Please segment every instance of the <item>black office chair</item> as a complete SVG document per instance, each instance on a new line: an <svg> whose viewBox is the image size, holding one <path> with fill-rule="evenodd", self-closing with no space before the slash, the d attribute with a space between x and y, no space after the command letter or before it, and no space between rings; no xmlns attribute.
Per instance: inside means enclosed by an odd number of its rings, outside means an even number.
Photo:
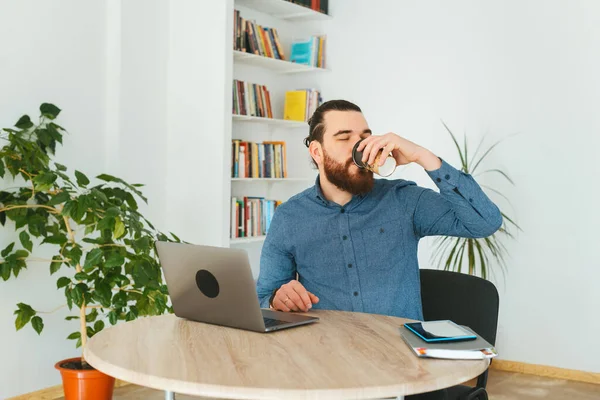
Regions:
<svg viewBox="0 0 600 400"><path fill-rule="evenodd" d="M423 315L425 321L449 319L459 324L468 326L480 335L491 344L495 346L499 306L499 298L497 290L493 283L481 278L461 273L439 270L421 269L420 272ZM487 370L479 376L475 387L460 385L447 388L448 400L488 400L486 389L488 373Z"/></svg>

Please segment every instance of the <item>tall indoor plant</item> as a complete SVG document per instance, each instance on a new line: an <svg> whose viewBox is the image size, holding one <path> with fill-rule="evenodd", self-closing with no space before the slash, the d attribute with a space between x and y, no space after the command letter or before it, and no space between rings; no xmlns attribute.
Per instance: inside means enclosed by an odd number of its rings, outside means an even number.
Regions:
<svg viewBox="0 0 600 400"><path fill-rule="evenodd" d="M36 262L48 262L50 275L57 274L56 287L64 292L65 307L76 312L65 319L78 321L78 328L67 337L75 342L76 347L85 346L87 339L103 329L106 321L114 325L120 320L130 321L140 316L157 315L172 311L168 304L167 287L163 282L154 243L156 239L180 241L174 234L171 239L159 232L139 212L136 198L148 201L138 189L141 185L128 183L116 177L105 174L97 176L98 184L93 185L85 174L77 170L71 175L65 166L53 160L57 143L62 144L64 129L54 122L61 110L55 106L44 102L40 108L41 114L37 125L26 115L20 118L13 129L5 128L0 133L3 144L0 150L0 177L3 183L0 192L0 221L3 230L12 229L16 240L7 245L0 253L0 275L4 281L18 277L21 270ZM83 355L79 358L60 361L55 365L61 371L67 399L87 385L82 377L103 375L86 363ZM18 331L29 323L38 334L44 329L44 322L37 309L25 303L17 303L15 325ZM104 393L110 399L115 379L106 376L106 388L88 387L96 394ZM53 248L54 256L47 260L32 255L42 245ZM90 395L83 394L83 398L101 398ZM71 383L69 376L76 376L75 383Z"/></svg>
<svg viewBox="0 0 600 400"><path fill-rule="evenodd" d="M501 209L503 220L502 225L498 231L487 238L475 239L444 236L437 237L434 242L434 249L432 255L432 261L434 265L438 265L444 269L463 273L463 267L466 273L488 279L492 260L505 272L506 268L505 258L507 254L506 246L501 241L507 238L514 239L514 229L521 230L518 224ZM503 140L498 141L483 150L484 136L471 156L465 134L462 147L456 137L447 125L443 123L446 130L451 136L459 156L461 164L461 169L464 173L471 174L475 176L494 173L514 186L514 182L505 171L497 168L489 168L479 172L483 162ZM503 198L510 204L509 198L498 189L484 184L480 184L485 191L489 191Z"/></svg>

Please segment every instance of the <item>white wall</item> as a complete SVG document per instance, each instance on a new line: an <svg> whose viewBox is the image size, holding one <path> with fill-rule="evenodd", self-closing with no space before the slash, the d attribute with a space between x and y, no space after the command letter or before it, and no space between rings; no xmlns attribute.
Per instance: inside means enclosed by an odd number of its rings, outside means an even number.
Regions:
<svg viewBox="0 0 600 400"><path fill-rule="evenodd" d="M75 0L46 2L38 1L25 1L15 2L1 0L0 6L0 122L3 127L10 127L23 114L29 114L34 121L39 117L39 105L44 102L52 102L62 109L59 124L71 132L64 137L64 146L56 151L66 166L79 169L92 177L104 169L105 89L105 6L104 2L84 3ZM2 343L0 367L0 399L57 384L61 379L53 366L58 360L79 355L72 342L66 340L67 335L79 328L76 321L69 322L63 321L69 310L64 309L44 317L45 329L39 337L30 326L15 333L13 312L18 302L24 302L41 311L50 311L64 303L64 294L56 289L55 282L61 271L49 278L49 263L31 263L29 269L22 271L18 279L0 283L0 343ZM14 225L0 228L0 249L18 238L12 232ZM10 180L0 181L1 188L11 187Z"/></svg>
<svg viewBox="0 0 600 400"><path fill-rule="evenodd" d="M333 2L331 13L336 16L330 25L329 59L334 72L324 85L325 98L340 97L355 101L362 107L374 131L380 133L393 131L421 144L457 165L457 158L440 121L445 120L454 131L461 135L465 130L474 143L487 131L493 140L519 132L500 146L487 165L507 169L516 182L516 187L501 186L515 206L515 214L524 231L515 242L506 242L511 255L505 283L500 273L496 281L501 297L498 348L503 359L589 371L600 372L600 361L592 354L600 329L600 293L597 289L600 265L595 249L600 219L596 181L600 171L595 154L600 142L600 116L595 108L600 101L600 4L595 1L452 1L376 1L377 5L358 0L345 0ZM417 168L410 167L396 174L431 187L428 177ZM420 266L429 268L429 239L421 245Z"/></svg>
<svg viewBox="0 0 600 400"><path fill-rule="evenodd" d="M229 51L230 37L214 33L232 32L232 2L162 1L133 0L125 2L112 0L85 5L74 0L13 2L0 0L0 124L9 127L25 112L36 118L40 102L52 102L63 109L59 123L71 132L57 156L64 164L93 176L105 172L119 176L133 183L144 183L142 190L149 200L149 205L141 204L141 210L161 231L171 231L190 242L223 245L228 243L228 228L220 221L228 215L229 183L227 170L220 176L215 174L213 166L222 165L229 159L230 148L221 133L229 131L230 117L222 111L230 108L231 95ZM16 303L25 302L42 311L49 311L64 303L63 294L55 289L57 275L50 277L47 263L32 266L16 279L0 283L0 337L3 343L0 380L0 399L60 384L60 375L52 366L59 360L81 354L66 337L78 328L76 322L65 322L66 309L44 316L45 328L40 337L29 326L19 332L14 331L14 311ZM4 247L17 238L8 227L0 231L0 248ZM197 50L200 43L207 53ZM11 183L3 180L2 188Z"/></svg>

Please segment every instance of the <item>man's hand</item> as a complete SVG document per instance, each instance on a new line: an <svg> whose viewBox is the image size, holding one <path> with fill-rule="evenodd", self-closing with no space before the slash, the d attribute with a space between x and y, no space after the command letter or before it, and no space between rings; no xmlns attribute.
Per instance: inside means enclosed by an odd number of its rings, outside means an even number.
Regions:
<svg viewBox="0 0 600 400"><path fill-rule="evenodd" d="M288 283L283 285L277 291L273 300L272 305L274 309L285 312L296 311L301 311L306 312L315 304L319 302L318 297L307 291L301 283L297 280L293 280Z"/></svg>
<svg viewBox="0 0 600 400"><path fill-rule="evenodd" d="M441 160L430 151L392 132L382 135L372 135L363 140L356 150L363 152L363 156L362 161L372 165L379 151L383 148L383 154L387 156L387 154L392 153L397 165L405 165L414 162L420 165L424 168L429 171L435 170L441 167ZM379 164L382 165L385 161L385 157L380 157Z"/></svg>

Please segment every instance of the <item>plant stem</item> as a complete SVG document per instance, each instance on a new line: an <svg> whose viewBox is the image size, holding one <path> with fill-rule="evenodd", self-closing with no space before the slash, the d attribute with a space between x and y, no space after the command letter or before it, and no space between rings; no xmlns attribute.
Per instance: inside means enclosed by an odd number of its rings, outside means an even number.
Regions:
<svg viewBox="0 0 600 400"><path fill-rule="evenodd" d="M67 304L64 304L50 311L45 312L43 311L37 311L36 309L36 313L41 314L50 314L55 312L67 306Z"/></svg>
<svg viewBox="0 0 600 400"><path fill-rule="evenodd" d="M10 206L0 209L0 212L10 211L10 210L22 208L42 208L50 210L52 214L59 214L58 210L52 207L43 205L37 205L33 204L35 205L24 205Z"/></svg>
<svg viewBox="0 0 600 400"><path fill-rule="evenodd" d="M35 195L35 185L33 181L33 176L24 170L23 169L19 169L19 171L28 176L29 180L31 181L32 187L32 193L31 197L32 199Z"/></svg>
<svg viewBox="0 0 600 400"><path fill-rule="evenodd" d="M87 340L86 314L86 308L85 299L83 299L80 309L80 328L81 346L82 350L81 359L82 366L87 364L84 358L83 351L85 347ZM64 223L69 235L70 240L72 244L76 245L75 236L73 231L70 226L68 218L65 216L63 216ZM76 266L76 272L78 273L83 270L79 262Z"/></svg>

